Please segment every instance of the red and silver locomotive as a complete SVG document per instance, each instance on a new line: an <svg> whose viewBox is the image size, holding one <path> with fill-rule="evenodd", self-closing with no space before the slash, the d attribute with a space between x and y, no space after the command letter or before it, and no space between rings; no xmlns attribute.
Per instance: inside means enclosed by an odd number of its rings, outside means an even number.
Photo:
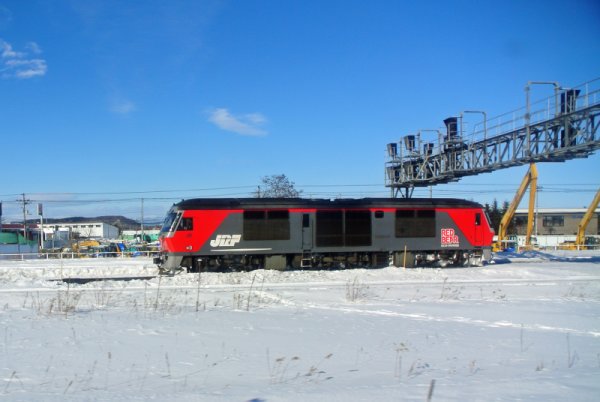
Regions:
<svg viewBox="0 0 600 402"><path fill-rule="evenodd" d="M375 198L326 200L320 199L254 198L230 199L189 199L174 205L169 211L160 235L161 255L154 260L162 270L171 271L182 268L191 271L203 270L292 269L362 267L436 265L481 265L484 259L489 259L493 233L482 206L473 202L455 199L381 199Z"/></svg>

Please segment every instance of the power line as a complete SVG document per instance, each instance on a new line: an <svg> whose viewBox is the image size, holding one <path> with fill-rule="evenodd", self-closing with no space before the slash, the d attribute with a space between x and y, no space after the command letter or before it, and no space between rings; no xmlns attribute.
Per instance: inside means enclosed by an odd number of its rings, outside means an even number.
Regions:
<svg viewBox="0 0 600 402"><path fill-rule="evenodd" d="M251 189L255 189L256 185L245 185L241 186L213 187L204 188L146 190L140 191L116 191L94 192L40 192L42 193L33 192L25 193L36 195L40 194L51 195L77 196L94 195L118 195L137 194L141 195L145 194L168 193L179 193L213 191ZM295 184L295 187L302 189L307 188L325 188L370 187L385 187L382 183L337 184L326 183L324 184ZM541 183L545 186L600 186L600 183ZM490 186L490 183L473 183L469 184L457 183L449 183L445 185L456 187L481 187ZM493 187L504 186L518 186L517 182L513 183L494 183ZM10 193L8 194L0 194L0 197L19 197L24 193Z"/></svg>
<svg viewBox="0 0 600 402"><path fill-rule="evenodd" d="M27 199L31 202L41 202L53 204L86 204L103 203L126 202L139 202L141 198L137 197L104 198L76 199L49 199L43 197ZM443 189L439 188L434 190L436 193L449 194L481 194L482 192L489 193L503 193L512 192L512 189L498 189L495 184L493 188L489 188L476 190L460 189ZM358 191L343 191L335 190L336 186L328 186L333 189L329 191L307 191L305 187L300 188L303 193L314 195L319 195L380 194L386 194L387 190L375 191L370 190ZM597 188L590 189L574 188L561 188L544 185L543 192L550 193L591 193L597 191ZM186 197L176 196L170 197L142 197L146 201L152 202L169 201L178 201ZM236 192L234 193L227 193L211 194L210 196L216 198L223 197L242 196L249 196L249 192ZM6 204L22 204L22 200L8 200L3 202ZM314 186L320 188L327 187L324 185ZM339 186L342 187L358 187L356 186ZM572 186L577 186L577 184L569 184ZM106 195L115 193L103 193Z"/></svg>

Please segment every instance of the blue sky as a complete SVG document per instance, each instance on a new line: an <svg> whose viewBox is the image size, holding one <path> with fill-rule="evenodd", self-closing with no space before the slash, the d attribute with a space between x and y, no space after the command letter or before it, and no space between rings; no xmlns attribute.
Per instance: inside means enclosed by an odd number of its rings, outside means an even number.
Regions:
<svg viewBox="0 0 600 402"><path fill-rule="evenodd" d="M525 105L524 85L529 81L557 81L568 88L600 77L600 5L595 1L291 1L182 1L0 0L0 130L2 139L0 193L6 221L21 214L16 199L22 192L35 203L42 200L47 217L114 213L139 218L143 197L146 216L160 217L174 200L198 196L248 196L266 175L285 173L306 196L326 197L388 196L389 190L384 187L385 145L422 128L443 128L442 120L468 109L484 110L493 117ZM540 164L540 207L583 207L600 185L598 153L589 158L558 164ZM510 200L527 168L520 167L474 177L433 189L434 196L469 198L481 202ZM532 96L546 97L551 88L537 87ZM414 194L428 196L428 189Z"/></svg>

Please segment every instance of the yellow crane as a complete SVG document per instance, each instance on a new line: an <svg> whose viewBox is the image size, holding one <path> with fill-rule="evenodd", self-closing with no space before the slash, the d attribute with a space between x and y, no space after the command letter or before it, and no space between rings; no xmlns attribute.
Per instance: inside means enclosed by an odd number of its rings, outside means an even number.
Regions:
<svg viewBox="0 0 600 402"><path fill-rule="evenodd" d="M503 217L500 223L497 236L497 240L492 246L492 250L495 252L506 250L507 236L507 232L508 226L513 218L516 210L528 188L530 189L529 194L529 204L527 225L525 247L530 247L534 224L534 210L537 185L538 172L535 163L530 163L529 169L522 181L518 190Z"/></svg>
<svg viewBox="0 0 600 402"><path fill-rule="evenodd" d="M586 249L585 240L585 233L586 229L594 214L596 209L600 202L600 188L596 194L592 202L589 206L586 212L581 220L578 225L578 229L576 237L575 242L565 242L560 245L560 248L564 249L575 250L582 249Z"/></svg>

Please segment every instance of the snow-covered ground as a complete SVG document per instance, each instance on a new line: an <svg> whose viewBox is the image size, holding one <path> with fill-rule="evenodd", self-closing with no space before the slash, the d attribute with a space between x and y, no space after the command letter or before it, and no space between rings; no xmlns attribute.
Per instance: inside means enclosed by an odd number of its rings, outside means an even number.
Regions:
<svg viewBox="0 0 600 402"><path fill-rule="evenodd" d="M152 277L157 271L149 259L115 259L0 261L0 399L8 401L125 400L346 401L350 400L461 401L468 400L595 401L600 398L600 252L562 252L553 254L535 253L499 256L494 263L481 268L435 269L406 269L392 267L374 270L208 273L125 281L98 281L82 284L62 282L61 277Z"/></svg>

